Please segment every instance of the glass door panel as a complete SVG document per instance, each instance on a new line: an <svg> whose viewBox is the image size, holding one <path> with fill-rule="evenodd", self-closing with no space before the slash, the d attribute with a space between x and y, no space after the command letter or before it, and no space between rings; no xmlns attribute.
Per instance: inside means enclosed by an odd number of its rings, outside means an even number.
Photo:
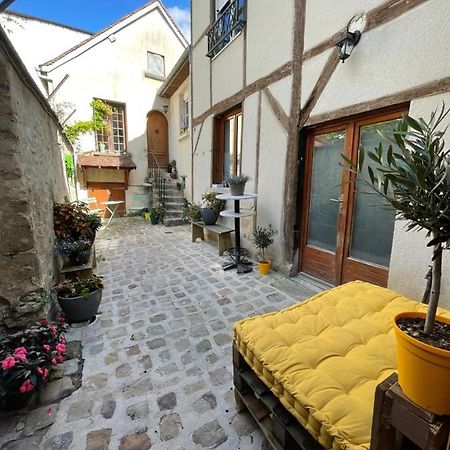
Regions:
<svg viewBox="0 0 450 450"><path fill-rule="evenodd" d="M230 175L235 174L234 166L235 162L235 154L236 150L235 147L236 143L235 136L235 115L224 121L224 174L225 178Z"/></svg>
<svg viewBox="0 0 450 450"><path fill-rule="evenodd" d="M336 248L339 211L342 200L341 194L342 170L340 165L344 151L345 137L346 131L342 130L315 136L314 139L312 157L312 166L309 209L309 218L307 240L307 244L331 252L335 252Z"/></svg>
<svg viewBox="0 0 450 450"><path fill-rule="evenodd" d="M349 256L362 261L389 268L395 217L395 210L386 204L383 198L364 182L358 181L356 187ZM393 120L360 127L359 149L372 150L382 142L384 155L391 143L379 133L389 135L397 125L398 120ZM372 162L366 155L364 167L364 176L368 178L368 168ZM394 151L399 148L393 144Z"/></svg>

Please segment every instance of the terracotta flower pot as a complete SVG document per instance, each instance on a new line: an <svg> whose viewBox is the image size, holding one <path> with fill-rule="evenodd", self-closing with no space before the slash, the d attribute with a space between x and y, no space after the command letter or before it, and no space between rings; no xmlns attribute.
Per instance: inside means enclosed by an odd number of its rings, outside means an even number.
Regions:
<svg viewBox="0 0 450 450"><path fill-rule="evenodd" d="M58 302L66 317L68 322L73 323L83 322L88 321L94 317L97 312L101 302L102 296L102 290L99 289L89 294L87 298L81 296L77 297L67 298L58 296Z"/></svg>
<svg viewBox="0 0 450 450"><path fill-rule="evenodd" d="M405 312L397 315L394 320L394 327L397 343L397 359L399 383L405 395L418 405L431 412L441 415L450 415L450 351L433 347L417 340L403 332L397 325L397 321L402 318L425 318L427 314L416 312ZM450 324L450 319L437 316L436 321Z"/></svg>

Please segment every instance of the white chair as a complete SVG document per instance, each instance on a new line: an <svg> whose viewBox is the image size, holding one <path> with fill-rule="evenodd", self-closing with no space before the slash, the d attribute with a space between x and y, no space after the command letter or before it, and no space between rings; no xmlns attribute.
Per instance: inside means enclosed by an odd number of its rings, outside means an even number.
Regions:
<svg viewBox="0 0 450 450"><path fill-rule="evenodd" d="M100 215L104 213L104 211L102 208L98 208L97 201L95 197L92 197L88 198L80 200L82 202L88 205L89 209L90 209L91 213L99 214ZM91 206L92 204L94 207L93 209Z"/></svg>

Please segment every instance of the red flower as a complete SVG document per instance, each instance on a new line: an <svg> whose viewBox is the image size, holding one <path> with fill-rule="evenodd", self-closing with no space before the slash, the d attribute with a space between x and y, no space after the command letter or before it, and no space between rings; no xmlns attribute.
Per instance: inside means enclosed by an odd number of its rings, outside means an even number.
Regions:
<svg viewBox="0 0 450 450"><path fill-rule="evenodd" d="M57 357L56 358L59 363L62 363L63 361L64 360L62 355L60 354L62 353L58 353Z"/></svg>
<svg viewBox="0 0 450 450"><path fill-rule="evenodd" d="M51 363L52 365L56 365L57 363L56 359L54 358L52 358Z"/></svg>
<svg viewBox="0 0 450 450"><path fill-rule="evenodd" d="M49 346L51 345L45 344L44 343L43 347L46 352L49 352L51 347Z"/></svg>
<svg viewBox="0 0 450 450"><path fill-rule="evenodd" d="M33 383L29 380L27 378L22 384L19 389L20 393L24 394L30 392L34 387Z"/></svg>
<svg viewBox="0 0 450 450"><path fill-rule="evenodd" d="M62 317L60 317L57 319L58 323L65 323L65 319Z"/></svg>
<svg viewBox="0 0 450 450"><path fill-rule="evenodd" d="M41 326L45 326L49 325L49 321L47 319L43 319L39 321L39 322Z"/></svg>
<svg viewBox="0 0 450 450"><path fill-rule="evenodd" d="M57 347L55 347L58 352L65 352L66 348L65 344L61 343L60 343L55 346Z"/></svg>
<svg viewBox="0 0 450 450"><path fill-rule="evenodd" d="M56 326L52 325L50 328L50 332L54 335L58 334L57 333L57 329Z"/></svg>
<svg viewBox="0 0 450 450"><path fill-rule="evenodd" d="M27 350L23 347L18 347L20 348L16 348L14 352L14 357L18 360L23 362L26 361L27 357Z"/></svg>
<svg viewBox="0 0 450 450"><path fill-rule="evenodd" d="M5 358L2 363L2 369L5 370L9 369L14 367L16 363L15 358L11 356L9 356Z"/></svg>
<svg viewBox="0 0 450 450"><path fill-rule="evenodd" d="M37 368L37 372L40 376L41 374L42 379L44 380L48 377L49 371L47 368L41 369L43 368L39 367Z"/></svg>

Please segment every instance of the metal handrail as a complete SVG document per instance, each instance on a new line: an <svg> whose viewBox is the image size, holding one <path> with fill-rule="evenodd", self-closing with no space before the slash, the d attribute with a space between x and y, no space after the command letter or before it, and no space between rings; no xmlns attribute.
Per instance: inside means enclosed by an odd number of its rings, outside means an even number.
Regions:
<svg viewBox="0 0 450 450"><path fill-rule="evenodd" d="M245 22L245 0L232 0L230 3L219 16L207 34L208 38L208 50L207 57L213 57L229 43L234 36L242 30Z"/></svg>
<svg viewBox="0 0 450 450"><path fill-rule="evenodd" d="M151 190L152 188L152 192L155 192L158 199L159 204L165 207L167 194L166 185L166 178L162 174L162 170L152 151L148 151L149 159L149 168L150 172L149 177L153 180Z"/></svg>

